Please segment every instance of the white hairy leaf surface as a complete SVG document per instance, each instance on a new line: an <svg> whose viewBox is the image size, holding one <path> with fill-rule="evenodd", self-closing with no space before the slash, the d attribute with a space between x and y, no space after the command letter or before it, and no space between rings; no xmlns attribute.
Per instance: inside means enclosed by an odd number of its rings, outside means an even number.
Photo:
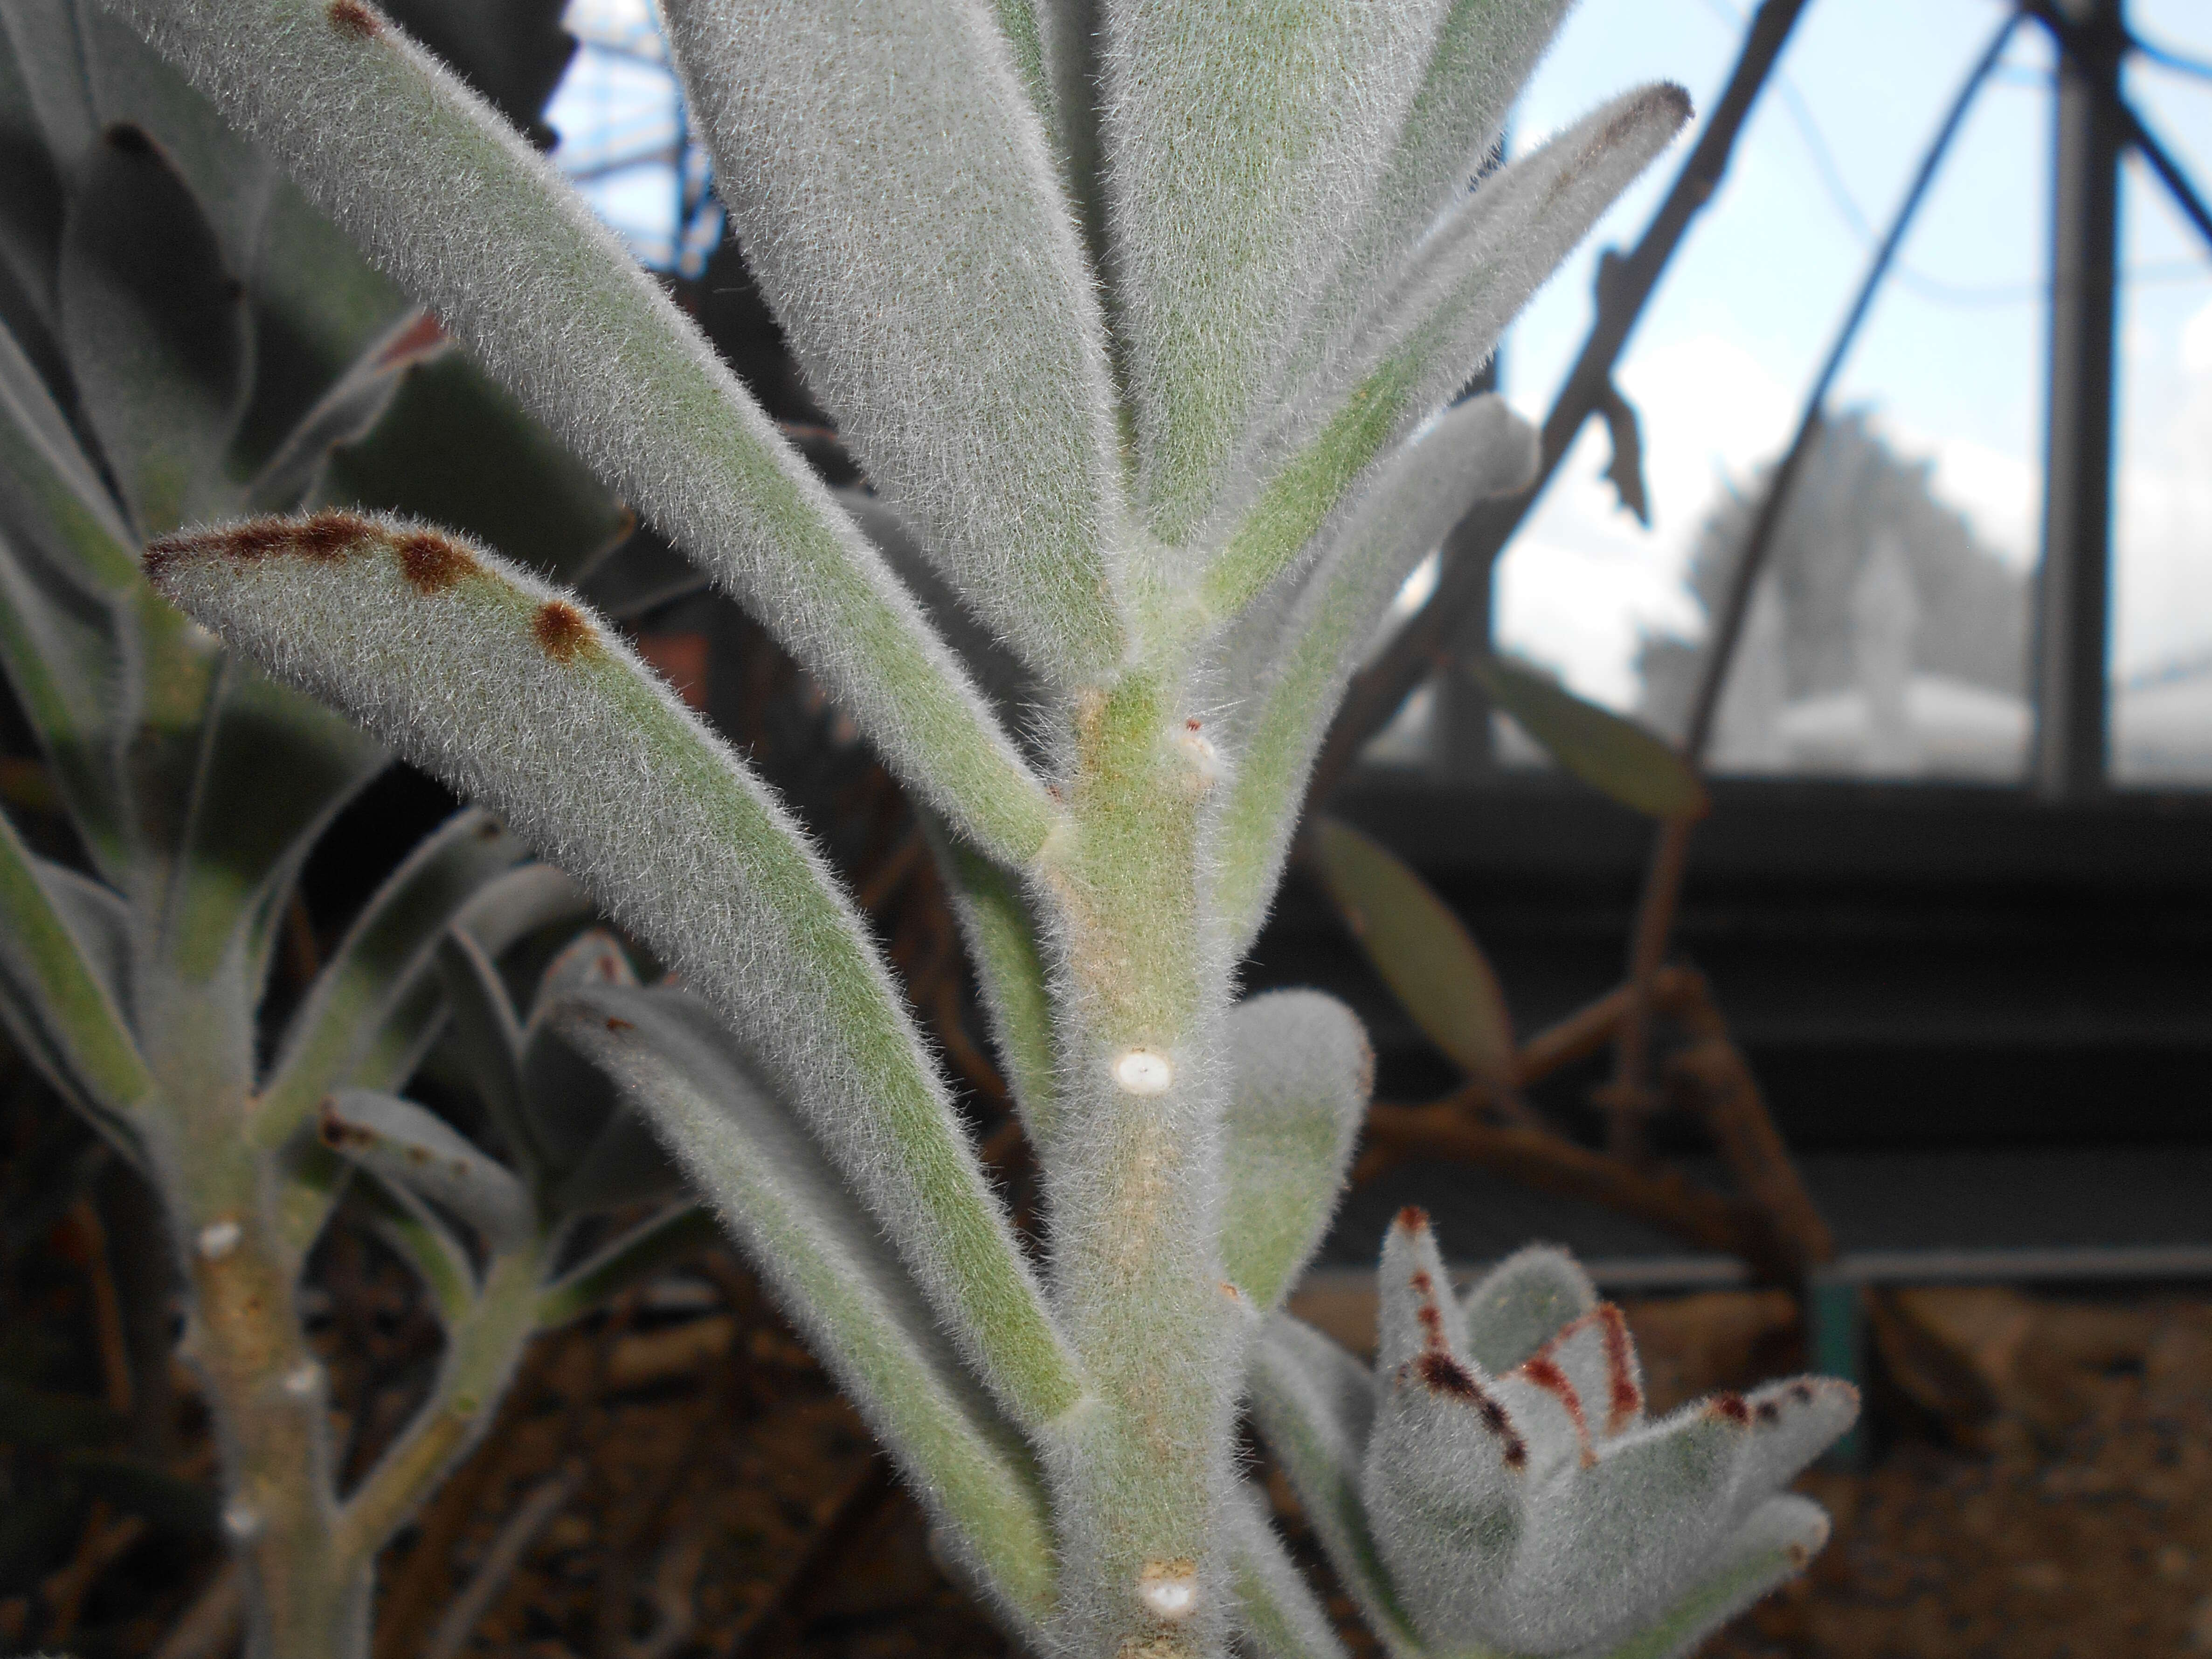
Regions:
<svg viewBox="0 0 2212 1659"><path fill-rule="evenodd" d="M1245 1646L1267 1659L1347 1659L1330 1617L1313 1588L1287 1552L1274 1526L1265 1492L1247 1483L1241 1486L1228 1515L1232 1586L1237 1600L1237 1627Z"/></svg>
<svg viewBox="0 0 2212 1659"><path fill-rule="evenodd" d="M329 1091L344 1082L396 1087L403 1077L356 1078L356 1068L422 988L431 972L439 940L488 884L513 868L527 849L489 814L465 810L423 839L371 896L336 946L285 1029L276 1060L254 1107L253 1132L258 1143L270 1149L283 1144Z"/></svg>
<svg viewBox="0 0 2212 1659"><path fill-rule="evenodd" d="M1536 461L1536 434L1500 399L1485 397L1461 405L1389 460L1372 488L1323 535L1322 553L1273 650L1272 671L1233 715L1236 769L1220 811L1218 903L1237 956L1249 949L1277 887L1314 758L1362 652L1407 575L1477 499L1525 483Z"/></svg>
<svg viewBox="0 0 2212 1659"><path fill-rule="evenodd" d="M578 989L555 1029L610 1073L634 1108L650 1120L775 1289L778 1299L878 1433L921 1479L916 1491L934 1516L954 1534L964 1564L1027 1622L1046 1615L1053 1595L1052 1547L1036 1471L1024 1448L971 1385L901 1264L880 1243L878 1224L853 1201L811 1143L763 1090L702 1003L678 992L602 985Z"/></svg>
<svg viewBox="0 0 2212 1659"><path fill-rule="evenodd" d="M1366 1366L1319 1332L1282 1312L1265 1320L1252 1346L1252 1413L1274 1459L1283 1470L1335 1572L1394 1653L1418 1652L1419 1644L1396 1599L1368 1523L1358 1488L1376 1408L1376 1384Z"/></svg>
<svg viewBox="0 0 2212 1659"><path fill-rule="evenodd" d="M1287 1295L1322 1240L1345 1185L1351 1154L1371 1090L1374 1057L1357 1017L1337 1000L1314 990L1286 990L1255 997L1232 1010L1227 1023L1232 1073L1224 1154L1229 1179L1221 1249L1230 1278L1261 1312L1271 1310Z"/></svg>
<svg viewBox="0 0 2212 1659"><path fill-rule="evenodd" d="M1219 532L1222 550L1206 575L1208 605L1216 615L1231 615L1292 562L1308 538L1390 448L1450 398L1489 356L1502 331L1618 194L1671 138L1688 113L1688 99L1678 88L1656 85L1617 100L1487 182L1431 235L1405 272L1314 355L1317 368L1273 402L1282 411L1248 450L1243 469L1262 483L1239 506L1236 524Z"/></svg>
<svg viewBox="0 0 2212 1659"><path fill-rule="evenodd" d="M325 1145L388 1184L409 1189L470 1224L494 1251L519 1242L534 1224L530 1197L521 1181L434 1114L399 1097L373 1091L345 1089L327 1097L319 1109L317 1132Z"/></svg>
<svg viewBox="0 0 2212 1659"><path fill-rule="evenodd" d="M58 1091L94 1118L112 1127L153 1094L154 1080L101 968L101 958L111 953L104 939L81 937L69 913L72 907L40 876L40 865L3 813L0 813L0 1022Z"/></svg>
<svg viewBox="0 0 2212 1659"><path fill-rule="evenodd" d="M1295 363L1311 368L1304 351L1324 343L1400 271L1437 221L1471 186L1498 143L1507 110L1568 9L1571 0L1454 0L1431 47L1423 77L1381 178L1322 299L1306 321ZM1283 384L1297 386L1304 377L1295 367Z"/></svg>
<svg viewBox="0 0 2212 1659"><path fill-rule="evenodd" d="M120 8L235 123L272 150L356 242L437 315L528 408L761 619L817 676L899 772L968 835L1018 862L1049 832L1051 804L949 651L927 628L913 600L691 324L521 136L363 0L123 0Z"/></svg>
<svg viewBox="0 0 2212 1659"><path fill-rule="evenodd" d="M1117 439L1102 313L1047 142L1008 41L985 1L670 0L666 10L676 58L716 161L716 188L731 211L748 262L816 393L877 489L906 519L964 599L1048 679L1068 684L1110 669L1126 644L1116 599Z"/></svg>
<svg viewBox="0 0 2212 1659"><path fill-rule="evenodd" d="M1446 1312L1451 1295L1448 1273L1426 1212L1415 1206L1401 1210L1387 1231L1377 1270L1377 1334L1376 1367L1378 1377L1388 1380L1397 1369L1434 1350L1457 1355L1457 1335Z"/></svg>
<svg viewBox="0 0 2212 1659"><path fill-rule="evenodd" d="M1459 1305L1460 1327L1468 1358L1496 1376L1520 1365L1565 1326L1597 1306L1598 1295L1587 1273L1568 1252L1556 1246L1531 1245L1504 1258L1466 1291Z"/></svg>
<svg viewBox="0 0 2212 1659"><path fill-rule="evenodd" d="M1780 1584L1798 1574L1826 1543L1830 1530L1827 1516L1816 1504L1791 1493L1765 1501L1729 1541L1717 1561L1698 1584L1656 1619L1623 1639L1579 1648L1570 1659L1686 1659L1707 1637Z"/></svg>
<svg viewBox="0 0 2212 1659"><path fill-rule="evenodd" d="M601 898L742 1034L891 1234L973 1362L1024 1421L1046 1421L1073 1403L1081 1390L1017 1245L905 1007L848 900L798 826L743 763L604 626L560 592L460 540L390 520L335 513L302 520L263 520L157 543L149 568L163 593L283 679L343 708L424 767L485 804Z"/></svg>
<svg viewBox="0 0 2212 1659"><path fill-rule="evenodd" d="M1268 438L1255 464L1271 473L1285 455L1293 477L1300 461L1379 428L1387 440L1441 405L1487 358L1505 326L1618 196L1670 142L1691 116L1690 100L1679 86L1660 83L1635 89L1600 107L1487 179L1431 231L1389 284L1364 296L1361 312L1340 328L1310 385L1288 390L1285 422Z"/></svg>
<svg viewBox="0 0 2212 1659"><path fill-rule="evenodd" d="M1753 1426L1753 1442L1747 1456L1739 1507L1743 1509L1785 1487L1854 1424L1860 1407L1859 1390L1842 1379L1802 1376L1764 1385L1745 1396Z"/></svg>
<svg viewBox="0 0 2212 1659"><path fill-rule="evenodd" d="M1103 128L1110 261L1135 426L1141 504L1155 534L1173 545L1190 538L1227 483L1227 469L1284 346L1335 260L1346 225L1357 220L1415 89L1443 1L1316 0L1292 8L1261 0L1103 0Z"/></svg>

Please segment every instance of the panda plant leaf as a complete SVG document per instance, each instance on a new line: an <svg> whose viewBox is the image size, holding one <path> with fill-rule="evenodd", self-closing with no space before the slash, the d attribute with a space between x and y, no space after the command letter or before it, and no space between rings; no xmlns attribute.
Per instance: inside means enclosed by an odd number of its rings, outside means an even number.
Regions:
<svg viewBox="0 0 2212 1659"><path fill-rule="evenodd" d="M1237 1473L1246 1379L1281 1370L1279 1302L1333 1208L1369 1079L1356 1026L1321 1006L1237 1005L1237 963L1268 905L1321 732L1395 583L1474 499L1532 476L1535 434L1493 400L1441 415L1525 298L1687 118L1679 88L1634 90L1470 190L1507 105L1562 10L1548 0L663 0L672 57L750 265L819 398L942 585L1030 677L1024 729L1005 726L970 664L672 301L518 134L367 0L117 0L120 9L517 399L807 666L935 819L1037 1157L1053 1247L1033 1257L984 1176L942 1075L858 913L783 805L579 600L454 529L346 511L191 526L153 542L148 567L161 592L281 680L314 693L503 816L681 975L687 1012L619 986L580 991L550 1028L595 1058L746 1245L900 1462L966 1577L1036 1651L1106 1658L1334 1650L1334 1637ZM1741 1507L1751 1465L1719 1431L1692 1431L1707 1479L1642 1477L1677 1445L1662 1425L1555 1498L1412 1400L1401 1415L1314 1425L1263 1413L1333 1457L1346 1581L1369 1584L1386 1638L1409 1651L1673 1652L1765 1576L1760 1540L1807 1535ZM1450 1517L1487 1504L1534 1539L1588 1524L1597 1559L1465 1543ZM1554 1607L1616 1561L1627 1577L1590 1621ZM1288 1383L1343 1407L1342 1376Z"/></svg>

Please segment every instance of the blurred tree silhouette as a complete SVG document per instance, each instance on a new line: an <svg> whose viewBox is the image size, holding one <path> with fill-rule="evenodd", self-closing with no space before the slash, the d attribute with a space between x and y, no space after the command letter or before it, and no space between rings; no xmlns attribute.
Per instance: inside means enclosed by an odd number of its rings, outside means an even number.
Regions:
<svg viewBox="0 0 2212 1659"><path fill-rule="evenodd" d="M1931 489L1932 461L1901 455L1878 428L1875 410L1859 407L1826 422L1784 511L1731 681L1730 703L1745 695L1789 702L1853 687L1861 676L1854 652L1854 604L1869 562L1886 543L1899 549L1917 604L1912 667L2008 696L2021 696L2026 685L2029 574L2004 562L1960 511L1939 499ZM1690 587L1709 616L1720 605L1772 469L1761 468L1749 490L1731 490L1698 532L1689 566ZM1701 667L1703 641L1648 634L1638 652L1644 717L1670 733L1682 731Z"/></svg>

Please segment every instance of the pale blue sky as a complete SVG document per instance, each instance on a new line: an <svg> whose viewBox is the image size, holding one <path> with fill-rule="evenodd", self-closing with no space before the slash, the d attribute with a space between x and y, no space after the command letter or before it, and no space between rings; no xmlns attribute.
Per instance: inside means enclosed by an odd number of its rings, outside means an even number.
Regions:
<svg viewBox="0 0 2212 1659"><path fill-rule="evenodd" d="M1616 510L1598 479L1605 450L1587 437L1499 572L1500 633L1507 643L1553 665L1585 691L1624 706L1634 701L1632 653L1643 629L1697 629L1679 574L1688 538L1724 477L1740 481L1779 447L1869 255L1955 89L2004 14L1996 0L1815 0L1782 62L1788 88L1771 87L1754 112L1724 187L1697 223L1632 342L1619 379L1645 416L1656 514L1650 533ZM1876 404L1900 447L1936 459L1938 486L2009 557L2032 560L2039 499L2045 312L2036 291L2047 260L2050 49L2033 27L2020 32L1998 77L1985 89L1905 249L1905 278L1887 285L1841 377L1838 399ZM2114 655L2124 672L2212 647L2212 259L2151 190L2130 181L2125 218L2128 262L2153 278L2131 284L2125 311L2122 544ZM1610 92L1652 77L1680 81L1704 110L1715 100L1741 39L1738 0L1582 0L1516 113L1516 143L1526 147ZM1518 322L1506 348L1507 393L1534 414L1546 406L1588 329L1590 266L1599 246L1635 240L1686 150L1664 157ZM2212 190L2212 84L2143 65L2133 87L2147 115ZM2130 17L2145 35L2212 58L2212 6L2204 0L2134 0Z"/></svg>

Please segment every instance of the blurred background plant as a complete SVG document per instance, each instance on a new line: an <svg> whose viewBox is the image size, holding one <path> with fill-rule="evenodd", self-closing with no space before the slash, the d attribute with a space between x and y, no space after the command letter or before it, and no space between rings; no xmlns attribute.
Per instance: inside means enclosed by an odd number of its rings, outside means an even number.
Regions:
<svg viewBox="0 0 2212 1659"><path fill-rule="evenodd" d="M216 1584L260 1644L278 1626L321 1632L320 1651L363 1652L369 1569L379 1550L487 1424L531 1331L573 1318L694 1236L655 1146L581 1060L539 1030L531 988L630 976L616 940L573 933L590 915L574 888L482 814L459 813L410 848L434 792L374 793L385 754L310 701L271 684L154 596L137 571L143 540L198 518L309 502L438 512L579 576L631 532L631 517L350 251L299 193L102 8L46 0L9 7L0 36L0 120L9 161L0 242L0 659L12 695L0 846L0 1007L19 1055L79 1121L18 1098L9 1248L18 1259L42 1236L89 1287L93 1354L18 1325L0 1382L13 1401L0 1602L9 1639L72 1640L99 1575L150 1533L179 1547L218 1529L240 1548L250 1588ZM307 1318L331 1267L317 1243L343 1197L350 1230L371 1232L411 1267L440 1333L360 1395L368 1355L313 1340ZM183 1442L170 1377L173 1295L187 1285L184 1344L223 1455L213 1498L205 1441ZM443 1118L394 1094L418 1069ZM617 1236L584 1219L614 1211L641 1226ZM25 1262L11 1284L34 1291L41 1272Z"/></svg>

